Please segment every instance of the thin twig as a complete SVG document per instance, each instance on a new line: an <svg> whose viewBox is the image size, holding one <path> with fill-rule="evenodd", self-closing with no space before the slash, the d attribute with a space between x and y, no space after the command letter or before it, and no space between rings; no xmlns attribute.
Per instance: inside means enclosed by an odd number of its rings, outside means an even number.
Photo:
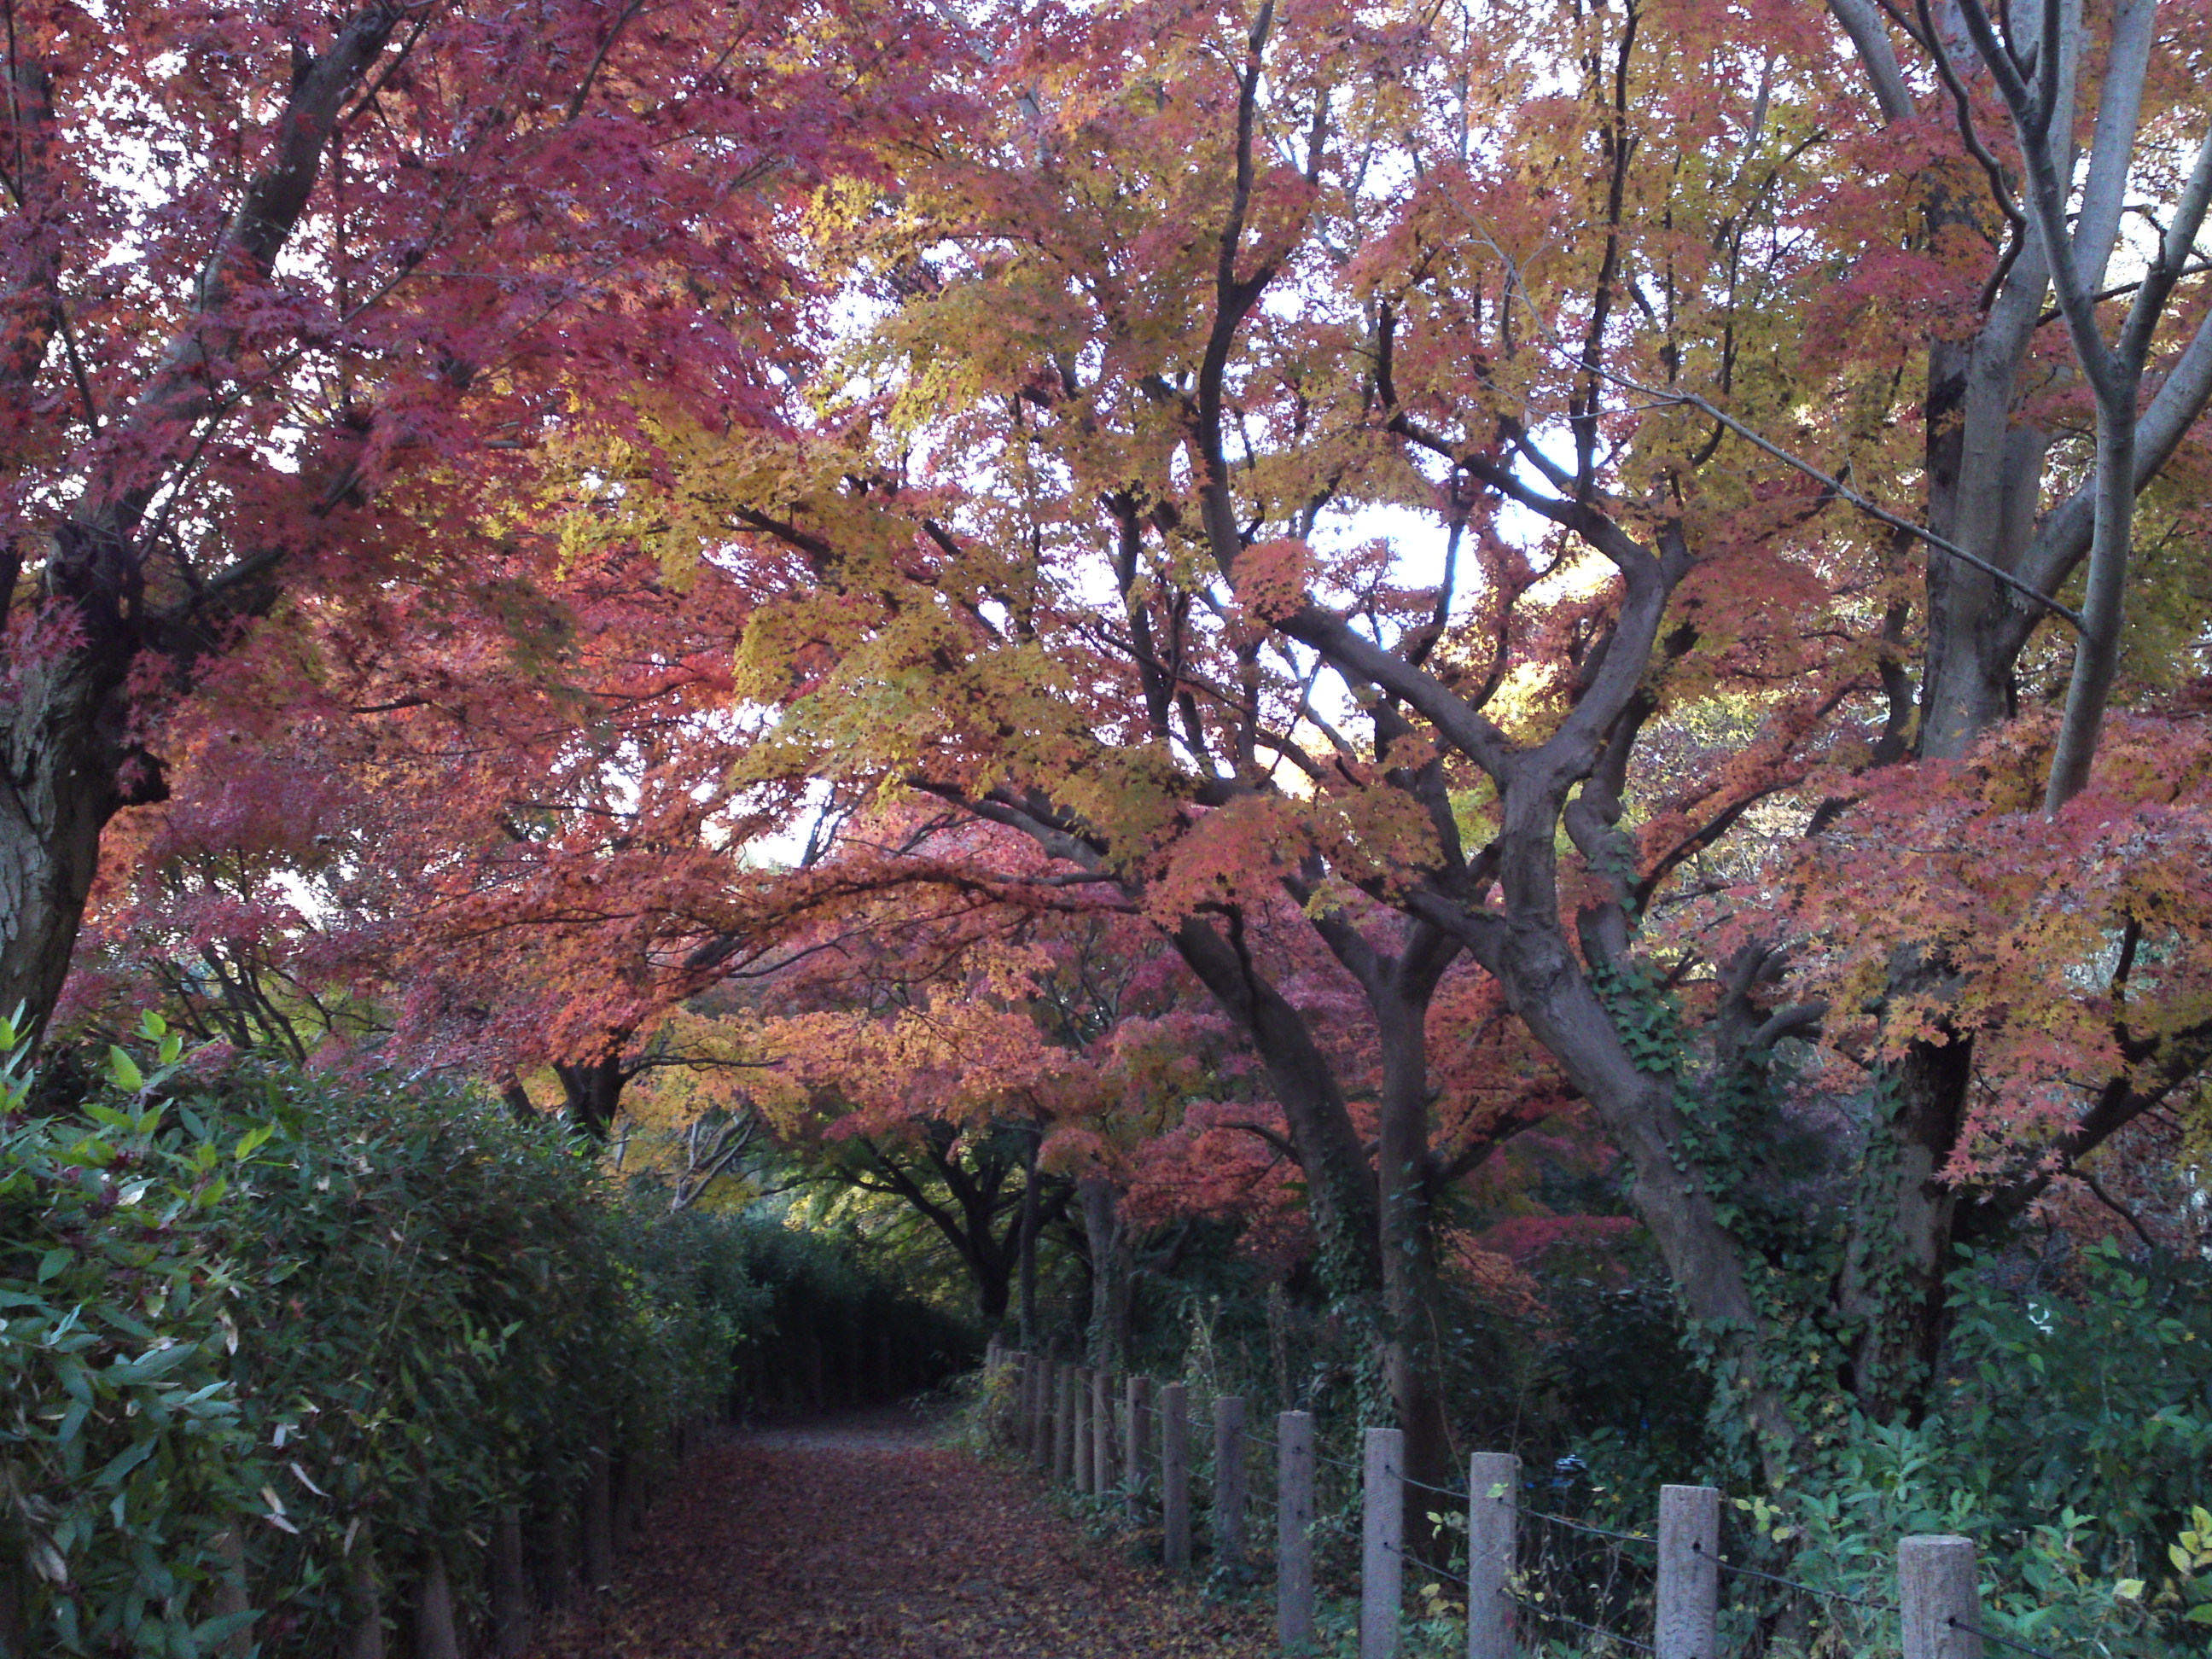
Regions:
<svg viewBox="0 0 2212 1659"><path fill-rule="evenodd" d="M1571 1626L1644 1653L1656 1654L1656 1647L1601 1626L1586 1623L1506 1589L1498 1592L1503 1598L1542 1618Z"/></svg>

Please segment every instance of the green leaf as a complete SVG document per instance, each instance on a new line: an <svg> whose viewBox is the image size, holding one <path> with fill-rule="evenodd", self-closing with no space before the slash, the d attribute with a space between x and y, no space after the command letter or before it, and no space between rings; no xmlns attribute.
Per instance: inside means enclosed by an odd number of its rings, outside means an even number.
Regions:
<svg viewBox="0 0 2212 1659"><path fill-rule="evenodd" d="M140 1441L111 1460L94 1478L94 1486L106 1486L118 1484L126 1474L154 1453L158 1443L155 1439L150 1437Z"/></svg>
<svg viewBox="0 0 2212 1659"><path fill-rule="evenodd" d="M144 1078L137 1063L119 1045L111 1045L109 1054L109 1071L111 1080L119 1088L135 1093L143 1087Z"/></svg>
<svg viewBox="0 0 2212 1659"><path fill-rule="evenodd" d="M250 1609L243 1612L222 1614L194 1626L191 1633L192 1638L200 1651L212 1652L230 1638L246 1630L259 1615L258 1611Z"/></svg>

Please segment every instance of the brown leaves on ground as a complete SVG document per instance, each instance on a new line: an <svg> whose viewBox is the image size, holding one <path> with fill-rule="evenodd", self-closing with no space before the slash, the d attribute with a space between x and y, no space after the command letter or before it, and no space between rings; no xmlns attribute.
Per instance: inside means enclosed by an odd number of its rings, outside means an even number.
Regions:
<svg viewBox="0 0 2212 1659"><path fill-rule="evenodd" d="M1190 1583L1130 1560L1114 1545L1087 1541L1075 1524L1054 1512L1036 1480L994 1468L967 1452L934 1448L921 1435L861 1424L811 1431L734 1437L702 1450L658 1507L611 1593L540 1640L531 1659L1257 1659L1275 1652L1261 1613L1206 1603Z"/></svg>

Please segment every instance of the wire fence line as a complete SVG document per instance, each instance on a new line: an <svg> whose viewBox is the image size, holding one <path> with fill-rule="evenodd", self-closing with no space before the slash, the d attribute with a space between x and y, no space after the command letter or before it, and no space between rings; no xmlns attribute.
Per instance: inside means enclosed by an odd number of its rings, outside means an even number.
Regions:
<svg viewBox="0 0 2212 1659"><path fill-rule="evenodd" d="M1895 1603L1853 1592L1869 1582L1862 1568L1843 1573L1844 1589L1805 1582L1742 1559L1748 1533L1724 1549L1723 1521L1744 1506L1710 1486L1664 1486L1650 1531L1526 1504L1531 1496L1582 1508L1569 1480L1531 1478L1509 1454L1474 1454L1464 1482L1442 1483L1405 1473L1405 1436L1393 1428L1358 1429L1364 1455L1358 1462L1322 1451L1310 1413L1284 1413L1274 1434L1244 1421L1245 1401L1231 1394L1192 1402L1181 1383L1152 1393L1051 1362L1017 1355L1019 1384L1000 1432L1046 1474L1074 1474L1079 1491L1112 1502L1155 1534L1171 1569L1194 1570L1210 1551L1214 1571L1248 1584L1264 1571L1276 1577L1279 1628L1286 1648L1313 1639L1319 1587L1358 1601L1360 1659L1395 1659L1407 1613L1405 1569L1421 1574L1431 1620L1464 1618L1469 1653L1572 1651L1757 1659L1775 1638L1775 1624L1869 1659L1944 1659L1958 1632L2031 1659L2080 1659L1990 1627L1981 1604L1974 1544L1961 1536L1917 1535L1899 1543ZM1512 1627L1519 1616L1556 1632L1531 1643ZM1723 1598L1724 1580L1745 1585ZM1271 1505L1276 1520L1252 1522ZM1825 1622L1806 1631L1808 1612Z"/></svg>
<svg viewBox="0 0 2212 1659"><path fill-rule="evenodd" d="M2040 1659L2063 1659L2060 1656L1979 1626L1959 1620L1954 1617L1946 1620L1948 1626Z"/></svg>
<svg viewBox="0 0 2212 1659"><path fill-rule="evenodd" d="M1405 1485L1464 1504L1468 1500L1468 1493L1465 1489L1437 1486L1407 1475L1401 1477Z"/></svg>
<svg viewBox="0 0 2212 1659"><path fill-rule="evenodd" d="M1385 1547L1409 1565L1415 1567L1425 1574L1471 1589L1471 1581L1466 1577L1411 1554L1394 1546Z"/></svg>
<svg viewBox="0 0 2212 1659"><path fill-rule="evenodd" d="M1842 1591L1808 1584L1740 1563L1717 1553L1712 1557L1719 1571L1765 1582L1791 1590L1856 1607L1886 1616L1899 1616L1899 1607L1877 1602ZM1705 1554L1701 1540L1692 1545L1692 1553Z"/></svg>
<svg viewBox="0 0 2212 1659"><path fill-rule="evenodd" d="M1579 1620L1509 1589L1498 1592L1503 1599L1547 1620L1564 1625L1643 1653L1656 1654L1656 1646L1602 1626Z"/></svg>
<svg viewBox="0 0 2212 1659"><path fill-rule="evenodd" d="M1517 1512L1523 1518L1564 1528L1572 1531L1605 1540L1633 1544L1656 1544L1656 1540L1649 1534L1617 1531L1556 1514L1522 1508Z"/></svg>

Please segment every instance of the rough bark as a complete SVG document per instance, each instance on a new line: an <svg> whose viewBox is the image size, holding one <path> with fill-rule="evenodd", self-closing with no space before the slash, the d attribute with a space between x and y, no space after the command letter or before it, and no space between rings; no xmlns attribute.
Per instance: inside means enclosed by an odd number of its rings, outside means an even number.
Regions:
<svg viewBox="0 0 2212 1659"><path fill-rule="evenodd" d="M136 641L122 615L123 599L111 589L133 574L118 558L85 560L53 578L75 580L74 606L86 642L34 661L13 665L21 684L1 729L5 772L0 774L0 1012L24 1011L39 1027L60 992L97 865L101 830L120 807L161 799L164 791L159 769L125 739L129 713L125 687L136 653Z"/></svg>
<svg viewBox="0 0 2212 1659"><path fill-rule="evenodd" d="M1972 1044L1917 1042L1886 1079L1888 1090L1869 1124L1836 1300L1854 1333L1846 1384L1871 1421L1917 1421L1926 1408L1946 1324L1946 1276L1951 1267L1960 1203L1956 1189L1942 1177L1961 1127L1972 1066Z"/></svg>
<svg viewBox="0 0 2212 1659"><path fill-rule="evenodd" d="M1321 1249L1322 1274L1334 1292L1359 1297L1373 1295L1382 1285L1376 1186L1342 1091L1304 1019L1235 943L1233 927L1226 932L1205 917L1188 918L1171 937L1177 951L1218 1002L1250 1038L1282 1109L1309 1187L1309 1200Z"/></svg>
<svg viewBox="0 0 2212 1659"><path fill-rule="evenodd" d="M1118 1213L1120 1195L1110 1182L1095 1176L1079 1182L1079 1198L1093 1269L1094 1288L1087 1351L1093 1365L1115 1373L1127 1370L1133 1334L1134 1276L1128 1230Z"/></svg>
<svg viewBox="0 0 2212 1659"><path fill-rule="evenodd" d="M571 1125L597 1142L605 1142L620 1109L621 1093L633 1073L623 1065L619 1048L615 1047L590 1060L556 1062L553 1068L563 1091L563 1109Z"/></svg>
<svg viewBox="0 0 2212 1659"><path fill-rule="evenodd" d="M159 767L130 743L131 672L149 650L163 653L170 678L188 679L238 619L265 611L276 597L273 555L234 548L232 564L200 579L181 599L149 603L145 565L151 550L140 529L151 504L190 461L219 363L232 356L240 326L227 313L241 275L270 270L305 211L338 113L399 23L398 8L367 6L339 26L326 52L301 58L261 171L248 181L228 224L193 284L188 316L132 398L114 404L113 432L120 438L54 524L37 595L19 595L21 552L10 549L0 592L0 624L24 602L40 610L44 643L12 645L6 666L16 683L4 733L4 778L0 778L0 1009L21 1008L41 1028L64 980L89 889L101 827L123 805L161 798ZM20 398L46 356L60 315L58 264L33 259L24 276L29 289L6 295L10 319L0 352L0 388ZM12 79L32 162L39 164L52 143L51 76L35 64L18 64Z"/></svg>

